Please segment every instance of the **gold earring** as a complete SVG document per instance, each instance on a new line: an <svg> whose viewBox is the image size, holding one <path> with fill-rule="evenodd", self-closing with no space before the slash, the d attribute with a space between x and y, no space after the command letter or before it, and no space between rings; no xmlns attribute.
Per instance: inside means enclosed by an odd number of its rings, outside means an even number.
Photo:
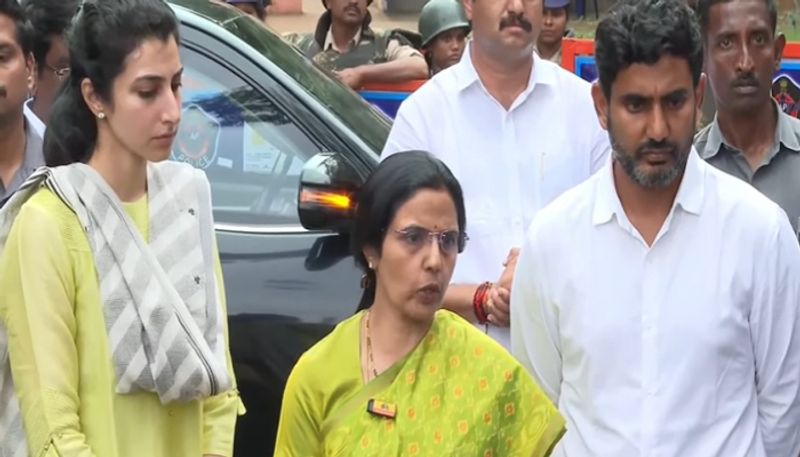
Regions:
<svg viewBox="0 0 800 457"><path fill-rule="evenodd" d="M105 113L104 112L100 112L97 114L97 118L101 120L105 119L106 117Z"/></svg>

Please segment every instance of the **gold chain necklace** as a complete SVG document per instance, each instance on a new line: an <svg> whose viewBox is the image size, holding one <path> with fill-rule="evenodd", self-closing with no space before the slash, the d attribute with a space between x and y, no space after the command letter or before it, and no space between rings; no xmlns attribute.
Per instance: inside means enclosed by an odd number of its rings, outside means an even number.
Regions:
<svg viewBox="0 0 800 457"><path fill-rule="evenodd" d="M369 372L370 368L375 379L378 377L378 373L376 367L373 356L372 345L370 334L370 320L371 312L368 310L366 314L366 319L365 323L366 327L366 344L368 360L368 365L367 369Z"/></svg>

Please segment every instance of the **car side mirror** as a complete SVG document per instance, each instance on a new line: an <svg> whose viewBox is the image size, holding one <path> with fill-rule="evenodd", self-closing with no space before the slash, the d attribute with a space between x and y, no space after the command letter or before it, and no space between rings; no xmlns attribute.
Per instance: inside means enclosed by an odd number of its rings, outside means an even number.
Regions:
<svg viewBox="0 0 800 457"><path fill-rule="evenodd" d="M355 212L355 196L363 181L349 161L341 153L325 152L314 156L306 162L301 173L298 197L298 210L300 222L304 228L311 230L330 230L341 233L349 233Z"/></svg>

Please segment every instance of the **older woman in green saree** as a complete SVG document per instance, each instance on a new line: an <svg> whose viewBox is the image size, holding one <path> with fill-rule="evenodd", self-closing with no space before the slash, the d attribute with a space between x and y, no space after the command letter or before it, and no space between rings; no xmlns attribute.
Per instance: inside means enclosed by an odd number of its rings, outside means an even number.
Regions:
<svg viewBox="0 0 800 457"><path fill-rule="evenodd" d="M454 269L457 256L467 244L465 210L461 187L445 165L424 152L407 152L388 157L371 176L359 194L352 243L357 265L366 271L362 285L365 289L359 313L338 325L333 332L304 354L292 371L285 390L275 453L275 457L340 456L508 456L547 457L564 432L564 421L556 409L516 360L507 351L465 320L441 308L442 299Z"/></svg>

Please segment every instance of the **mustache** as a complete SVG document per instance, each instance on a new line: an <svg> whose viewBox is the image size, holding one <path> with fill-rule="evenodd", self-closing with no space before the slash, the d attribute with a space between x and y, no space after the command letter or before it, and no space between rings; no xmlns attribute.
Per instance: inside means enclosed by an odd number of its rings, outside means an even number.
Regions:
<svg viewBox="0 0 800 457"><path fill-rule="evenodd" d="M359 13L361 12L360 8L356 5L350 5L346 7L344 11L346 12L349 11L353 11Z"/></svg>
<svg viewBox="0 0 800 457"><path fill-rule="evenodd" d="M750 73L737 77L732 84L736 87L749 86L753 86L757 87L760 85L759 81L754 74Z"/></svg>
<svg viewBox="0 0 800 457"><path fill-rule="evenodd" d="M652 152L666 152L673 156L677 156L678 145L672 142L665 140L658 141L652 140L648 140L647 142L637 148L635 153L637 159L643 158L643 157Z"/></svg>
<svg viewBox="0 0 800 457"><path fill-rule="evenodd" d="M511 13L502 19L499 26L499 29L502 30L509 27L516 26L521 28L529 33L532 31L533 27L530 21L525 18L523 14L519 13Z"/></svg>

